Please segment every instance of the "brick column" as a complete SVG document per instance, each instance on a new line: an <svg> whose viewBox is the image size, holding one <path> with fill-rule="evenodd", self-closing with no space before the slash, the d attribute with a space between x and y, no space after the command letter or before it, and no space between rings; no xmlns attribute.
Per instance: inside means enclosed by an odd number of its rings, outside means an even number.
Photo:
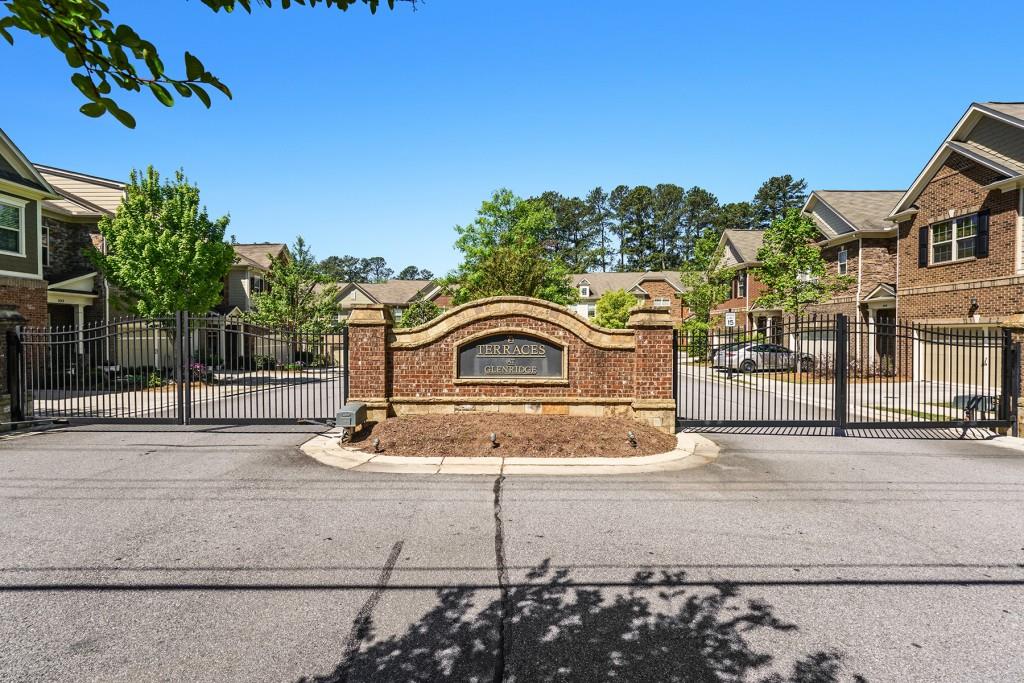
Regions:
<svg viewBox="0 0 1024 683"><path fill-rule="evenodd" d="M348 359L349 363L349 401L361 401L367 403L367 420L380 422L389 415L390 377L387 348L391 331L392 321L390 310L384 305L355 305L348 319L349 339Z"/></svg>
<svg viewBox="0 0 1024 683"><path fill-rule="evenodd" d="M636 347L635 358L635 384L632 408L636 419L668 433L674 433L676 426L676 407L672 393L674 365L672 354L674 324L668 308L639 308L632 311L626 327L635 330Z"/></svg>
<svg viewBox="0 0 1024 683"><path fill-rule="evenodd" d="M9 360L9 351L7 343L8 332L25 323L25 318L17 311L15 306L11 304L0 304L0 432L9 430L9 425L3 423L11 422L11 397L9 393L8 375L7 368Z"/></svg>

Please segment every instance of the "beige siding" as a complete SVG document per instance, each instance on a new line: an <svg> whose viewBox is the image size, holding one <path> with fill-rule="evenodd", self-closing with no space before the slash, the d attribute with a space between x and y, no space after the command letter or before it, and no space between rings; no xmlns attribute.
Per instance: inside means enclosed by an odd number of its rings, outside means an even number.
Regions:
<svg viewBox="0 0 1024 683"><path fill-rule="evenodd" d="M237 307L242 311L247 311L249 308L249 286L248 271L244 269L234 268L230 270L228 277L228 296L227 301L229 308Z"/></svg>
<svg viewBox="0 0 1024 683"><path fill-rule="evenodd" d="M120 189L113 188L79 179L75 179L44 172L40 172L46 180L55 188L76 196L100 207L112 213L116 211L120 204L123 193Z"/></svg>
<svg viewBox="0 0 1024 683"><path fill-rule="evenodd" d="M986 117L978 123L968 136L968 140L983 147L1012 166L1019 168L1024 167L1024 131L1017 127L1012 126L992 118Z"/></svg>

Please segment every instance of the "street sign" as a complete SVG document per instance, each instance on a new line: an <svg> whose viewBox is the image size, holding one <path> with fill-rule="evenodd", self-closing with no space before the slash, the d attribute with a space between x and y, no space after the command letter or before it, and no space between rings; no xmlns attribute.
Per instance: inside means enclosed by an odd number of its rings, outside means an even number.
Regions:
<svg viewBox="0 0 1024 683"><path fill-rule="evenodd" d="M736 312L725 312L725 326L728 328L736 328Z"/></svg>

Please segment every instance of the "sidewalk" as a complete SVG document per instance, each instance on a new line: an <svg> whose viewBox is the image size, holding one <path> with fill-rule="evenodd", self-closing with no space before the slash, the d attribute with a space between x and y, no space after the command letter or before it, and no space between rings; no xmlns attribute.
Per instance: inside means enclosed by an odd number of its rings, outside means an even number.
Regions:
<svg viewBox="0 0 1024 683"><path fill-rule="evenodd" d="M543 458L537 457L407 457L367 453L340 443L341 430L333 430L309 440L300 447L303 453L325 465L358 472L409 474L528 475L605 475L676 471L699 467L714 461L718 456L719 449L716 444L699 435L688 433L677 433L677 447L672 451L650 456L628 457Z"/></svg>

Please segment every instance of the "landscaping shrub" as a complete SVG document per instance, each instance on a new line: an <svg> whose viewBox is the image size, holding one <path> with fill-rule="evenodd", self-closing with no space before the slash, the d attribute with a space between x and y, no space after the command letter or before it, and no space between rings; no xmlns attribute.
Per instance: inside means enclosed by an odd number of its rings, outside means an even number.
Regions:
<svg viewBox="0 0 1024 683"><path fill-rule="evenodd" d="M710 324L702 321L691 319L687 319L681 326L683 344L690 358L708 359L710 348L709 336L710 332Z"/></svg>

